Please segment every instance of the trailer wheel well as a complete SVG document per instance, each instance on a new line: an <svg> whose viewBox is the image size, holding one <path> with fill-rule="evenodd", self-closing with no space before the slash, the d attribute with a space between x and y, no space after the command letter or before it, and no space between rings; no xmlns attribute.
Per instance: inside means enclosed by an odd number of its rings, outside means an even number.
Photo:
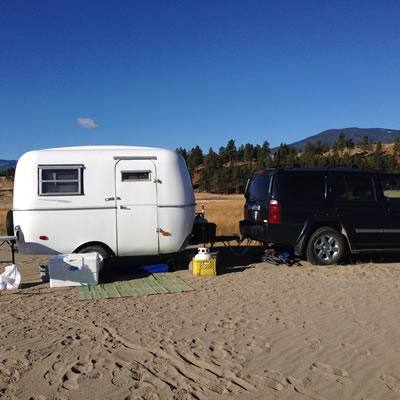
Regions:
<svg viewBox="0 0 400 400"><path fill-rule="evenodd" d="M107 258L113 257L115 256L114 252L110 249L110 247L105 244L101 242L97 242L93 241L94 242L89 242L82 245L73 251L73 253L78 253L83 252L84 249L91 247L99 247L104 250L107 254L108 256Z"/></svg>

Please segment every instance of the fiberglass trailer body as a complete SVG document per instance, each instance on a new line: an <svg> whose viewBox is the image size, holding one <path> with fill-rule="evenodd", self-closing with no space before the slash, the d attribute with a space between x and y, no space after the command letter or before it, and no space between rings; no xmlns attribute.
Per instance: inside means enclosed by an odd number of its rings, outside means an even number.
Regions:
<svg viewBox="0 0 400 400"><path fill-rule="evenodd" d="M172 253L182 250L187 244L193 228L195 201L190 177L185 161L178 153L166 149L118 146L88 146L31 151L23 155L17 163L14 186L13 221L19 252L31 254L50 254L97 251L103 256L155 255Z"/></svg>

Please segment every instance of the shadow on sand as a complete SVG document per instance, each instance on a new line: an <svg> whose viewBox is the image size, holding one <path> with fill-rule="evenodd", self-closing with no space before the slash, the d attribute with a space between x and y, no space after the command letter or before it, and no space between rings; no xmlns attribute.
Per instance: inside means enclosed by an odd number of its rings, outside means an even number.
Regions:
<svg viewBox="0 0 400 400"><path fill-rule="evenodd" d="M197 248L189 248L182 252L174 254L155 256L137 257L117 257L107 260L100 274L100 281L103 283L119 280L125 280L132 279L138 275L135 271L135 267L144 265L167 264L169 271L174 271L188 269L189 263L197 253ZM214 246L212 251L218 253L217 258L217 267L218 275L229 273L240 272L253 267L253 264L261 261L261 257L264 251L262 246L249 246L248 250L242 255L234 255L228 247L220 246ZM144 271L140 276L147 275ZM240 247L240 251L244 250Z"/></svg>

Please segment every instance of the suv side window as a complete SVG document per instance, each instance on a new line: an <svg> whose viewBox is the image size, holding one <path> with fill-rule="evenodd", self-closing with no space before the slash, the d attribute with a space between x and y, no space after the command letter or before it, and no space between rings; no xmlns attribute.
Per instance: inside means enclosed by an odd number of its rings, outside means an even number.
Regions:
<svg viewBox="0 0 400 400"><path fill-rule="evenodd" d="M342 175L336 175L334 180L335 190L335 199L342 201L371 201L376 200L375 198L373 181L371 176L349 175L346 176Z"/></svg>
<svg viewBox="0 0 400 400"><path fill-rule="evenodd" d="M400 176L390 175L386 175L388 176L381 176L380 179L383 193L386 201L400 201Z"/></svg>
<svg viewBox="0 0 400 400"><path fill-rule="evenodd" d="M320 201L324 201L326 198L326 181L324 173L310 173L288 172L287 175L286 182L288 195L288 199L292 201L299 202Z"/></svg>

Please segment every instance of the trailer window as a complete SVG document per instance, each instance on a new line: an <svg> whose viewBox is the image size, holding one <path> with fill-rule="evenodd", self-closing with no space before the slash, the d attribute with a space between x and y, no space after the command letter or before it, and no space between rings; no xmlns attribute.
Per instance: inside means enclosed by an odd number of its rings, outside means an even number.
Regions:
<svg viewBox="0 0 400 400"><path fill-rule="evenodd" d="M83 165L75 166L69 166L61 165L59 166L39 166L39 195L47 196L54 195L83 195Z"/></svg>
<svg viewBox="0 0 400 400"><path fill-rule="evenodd" d="M149 181L150 179L150 175L151 171L122 171L121 174L121 179L123 182L128 181Z"/></svg>

